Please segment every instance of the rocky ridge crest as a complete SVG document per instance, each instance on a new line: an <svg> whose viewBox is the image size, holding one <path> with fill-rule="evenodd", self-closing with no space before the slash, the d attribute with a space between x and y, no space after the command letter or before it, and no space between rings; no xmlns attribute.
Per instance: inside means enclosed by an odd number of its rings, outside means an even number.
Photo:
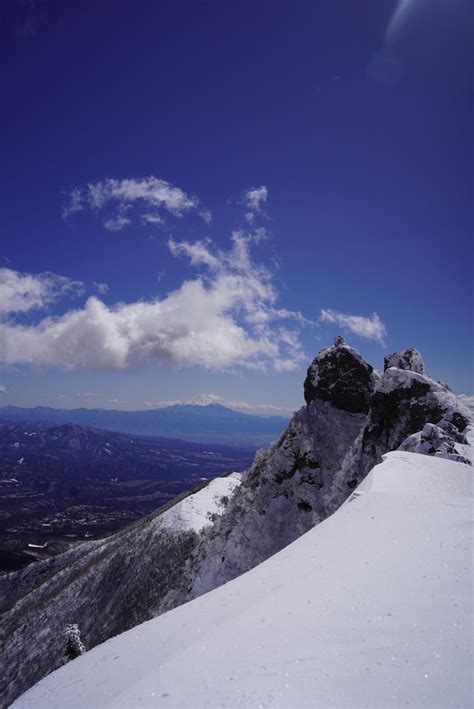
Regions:
<svg viewBox="0 0 474 709"><path fill-rule="evenodd" d="M118 633L212 589L256 566L327 517L349 497L353 490L385 453L398 449L464 461L465 430L469 422L469 412L449 389L426 375L421 355L413 347L389 356L382 376L339 336L332 347L323 349L310 365L304 387L306 404L295 414L283 434L268 450L259 452L251 468L220 502L220 512L199 532L166 526L164 509L107 539L84 544L49 561L29 566L25 571L0 578L5 610L2 620L5 638L3 661L5 684L3 695L7 703L64 661L61 630L68 623L78 623L85 643L89 648ZM31 642L31 627L42 640L40 647ZM207 494L205 486L196 496Z"/></svg>

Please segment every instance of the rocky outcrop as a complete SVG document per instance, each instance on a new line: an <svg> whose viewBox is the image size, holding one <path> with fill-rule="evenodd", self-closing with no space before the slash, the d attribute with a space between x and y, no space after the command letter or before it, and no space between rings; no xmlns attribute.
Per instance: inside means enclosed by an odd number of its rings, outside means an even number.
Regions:
<svg viewBox="0 0 474 709"><path fill-rule="evenodd" d="M372 366L366 362L356 350L348 346L342 336L337 336L333 347L323 349L313 361L308 370L304 385L304 395L307 405L317 399L331 403L339 409L353 413L367 413L374 384L376 380Z"/></svg>
<svg viewBox="0 0 474 709"><path fill-rule="evenodd" d="M452 460L463 463L470 464L470 461L465 458L456 447L456 444L467 445L466 437L451 423L445 422L444 429L434 424L426 423L422 430L407 437L397 449L400 450L425 454Z"/></svg>
<svg viewBox="0 0 474 709"><path fill-rule="evenodd" d="M424 366L420 355L413 347L390 356L389 361L401 363L403 367L389 366L375 386L371 399L367 422L359 438L355 443L336 477L329 507L331 511L338 507L345 490L355 488L373 467L381 461L384 453L408 446L402 449L468 462L456 446L467 442L462 434L469 422L469 412L446 386L417 371ZM435 437L433 429L424 427L428 424L433 425L439 432ZM430 438L435 445L426 445Z"/></svg>
<svg viewBox="0 0 474 709"><path fill-rule="evenodd" d="M7 581L14 598L9 607L4 632L9 701L63 661L62 628L67 623L78 623L87 648L153 615L157 615L218 586L259 564L327 517L345 501L355 487L386 452L401 449L459 460L463 459L464 430L468 422L468 412L449 389L425 375L421 356L413 347L387 357L384 375L380 377L359 353L338 337L333 346L322 350L311 364L304 385L306 405L295 414L287 428L269 450L258 453L252 466L243 476L240 484L232 487L220 498L218 512L211 512L209 525L197 531L169 521L187 518L164 510L105 540L82 545L46 564L31 565L25 573ZM43 645L34 647L29 628L34 628ZM206 495L207 486L196 495Z"/></svg>
<svg viewBox="0 0 474 709"><path fill-rule="evenodd" d="M365 424L365 414L353 413L339 409L329 402L314 399L310 404L297 412L284 434L270 450L258 454L253 466L245 476L239 493L231 500L225 513L203 538L189 569L187 585L170 594L164 607L169 608L195 597L249 570L293 541L325 518L327 514L325 498L344 459Z"/></svg>
<svg viewBox="0 0 474 709"><path fill-rule="evenodd" d="M384 371L391 367L395 367L399 369L412 371L420 374L424 374L425 370L424 362L420 352L412 346L400 352L387 355L384 359Z"/></svg>
<svg viewBox="0 0 474 709"><path fill-rule="evenodd" d="M191 599L243 573L271 556L328 516L327 501L344 460L366 425L368 408L372 397L376 378L373 368L339 336L332 347L325 348L317 355L309 369L304 388L307 405L297 412L284 433L271 449L260 453L246 475L238 492L230 502L226 512L205 535L190 564L186 585L171 593L165 604L167 609ZM340 502L350 493L344 488Z"/></svg>

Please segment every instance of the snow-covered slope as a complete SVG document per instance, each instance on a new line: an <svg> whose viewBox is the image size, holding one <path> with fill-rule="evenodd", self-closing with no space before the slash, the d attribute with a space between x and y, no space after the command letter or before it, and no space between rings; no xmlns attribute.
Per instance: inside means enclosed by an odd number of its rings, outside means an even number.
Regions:
<svg viewBox="0 0 474 709"><path fill-rule="evenodd" d="M228 491L203 488L188 504L184 499L105 540L84 544L44 564L31 565L25 572L0 578L0 603L5 609L0 624L3 649L0 653L0 705L5 706L41 678L64 663L64 625L78 623L85 645L90 649L109 638L221 586L265 561L314 527L342 505L385 453L403 449L406 457L419 452L441 461L449 458L455 466L467 462L469 411L449 389L425 374L421 355L414 347L388 356L383 374L377 371L339 336L332 347L322 349L310 365L304 385L306 405L296 413L278 440L266 451L259 452L252 467L239 479L227 478ZM31 628L41 641L31 642ZM197 528L204 520L207 524L197 533ZM400 504L400 520L405 515Z"/></svg>
<svg viewBox="0 0 474 709"><path fill-rule="evenodd" d="M226 502L241 483L241 474L233 473L225 477L217 478L193 493L182 496L152 515L105 539L80 544L61 555L30 566L20 572L4 575L0 582L0 706L7 706L19 693L64 662L64 630L67 624L78 623L87 647L91 647L154 616L154 610L168 591L180 583L187 560L201 533L225 507Z"/></svg>
<svg viewBox="0 0 474 709"><path fill-rule="evenodd" d="M462 463L398 450L385 456L336 513L271 558L240 577L199 598L112 639L51 674L15 702L14 708L114 707L421 707L472 707L473 628L472 623L472 467Z"/></svg>

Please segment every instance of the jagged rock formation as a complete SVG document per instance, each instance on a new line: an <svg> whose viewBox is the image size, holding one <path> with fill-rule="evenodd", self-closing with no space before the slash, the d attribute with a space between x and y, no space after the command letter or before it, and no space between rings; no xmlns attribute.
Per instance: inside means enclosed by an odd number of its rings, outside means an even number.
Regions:
<svg viewBox="0 0 474 709"><path fill-rule="evenodd" d="M470 462L459 451L456 447L456 443L461 444L463 446L467 445L466 437L452 424L448 422L443 422L444 429L434 424L429 423L424 426L422 430L407 437L398 448L400 450L425 454L469 464Z"/></svg>
<svg viewBox="0 0 474 709"><path fill-rule="evenodd" d="M404 370L409 370L421 374L425 374L425 367L423 359L420 352L413 347L409 347L401 352L388 355L384 358L384 372L389 368L394 367Z"/></svg>
<svg viewBox="0 0 474 709"><path fill-rule="evenodd" d="M420 353L413 348L391 355L389 361L403 363L400 369L391 364L379 380L371 366L366 363L358 352L346 344L342 337L337 337L333 347L323 349L310 366L305 383L307 406L297 412L284 434L274 446L256 460L226 512L206 534L188 571L189 588L170 593L169 607L193 598L239 575L275 553L337 509L375 464L380 462L383 454L405 445L411 450L467 462L455 445L467 443L461 432L469 423L457 398L438 382L418 373L424 366ZM437 423L438 437L428 434L427 421Z"/></svg>
<svg viewBox="0 0 474 709"><path fill-rule="evenodd" d="M306 379L304 383L304 394L306 403L310 404L315 399L331 402L337 408L354 413L366 413L369 408L370 398L374 387L375 379L373 367L365 361L357 351L346 344L343 336L337 336L333 347L323 349L313 361L308 370Z"/></svg>
<svg viewBox="0 0 474 709"><path fill-rule="evenodd" d="M44 564L33 565L25 572L0 579L7 610L3 624L8 640L4 654L4 676L8 684L4 695L8 702L62 662L62 632L54 630L72 622L79 624L88 648L110 636L218 586L252 568L300 536L335 510L386 452L399 448L454 459L463 458L463 431L468 422L468 412L447 388L423 374L421 355L412 348L390 356L384 374L380 377L358 352L337 337L333 347L323 349L310 366L304 387L307 405L298 411L279 439L269 450L258 454L252 467L224 493L209 513L208 524L195 529L187 524L181 512L183 501L106 540L85 544ZM207 486L195 496L202 507L209 504ZM34 626L43 646L36 648L31 644L30 628Z"/></svg>
<svg viewBox="0 0 474 709"><path fill-rule="evenodd" d="M366 425L355 443L336 477L330 499L329 510L334 511L339 506L341 496L348 487L355 487L382 458L383 454L399 448L464 461L464 456L457 446L467 443L462 433L469 423L469 412L449 389L433 379L416 371L424 368L422 357L413 347L391 356L389 360L403 363L403 368L388 366L374 388ZM425 428L427 423L436 425L440 432L436 439ZM433 445L425 446L427 437L431 437ZM411 362L415 370L409 369Z"/></svg>

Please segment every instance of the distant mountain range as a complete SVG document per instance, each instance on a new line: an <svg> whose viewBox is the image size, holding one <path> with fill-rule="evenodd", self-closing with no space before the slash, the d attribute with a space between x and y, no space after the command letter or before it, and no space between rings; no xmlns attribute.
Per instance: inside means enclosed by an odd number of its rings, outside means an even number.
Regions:
<svg viewBox="0 0 474 709"><path fill-rule="evenodd" d="M249 467L254 456L254 450L214 444L201 444L174 439L135 436L70 424L36 423L0 422L0 573L17 569L32 561L54 555L80 540L100 537L114 532L140 517L154 511L182 493L214 477Z"/></svg>
<svg viewBox="0 0 474 709"><path fill-rule="evenodd" d="M217 403L204 404L194 403L174 405L164 408L134 411L126 411L82 408L76 409L58 409L47 407L26 408L13 406L0 407L0 420L11 422L36 422L62 424L68 423L98 428L123 433L174 438L193 442L220 443L241 446L259 447L267 444L278 437L286 425L289 417L279 416L270 416L266 417L237 412Z"/></svg>

